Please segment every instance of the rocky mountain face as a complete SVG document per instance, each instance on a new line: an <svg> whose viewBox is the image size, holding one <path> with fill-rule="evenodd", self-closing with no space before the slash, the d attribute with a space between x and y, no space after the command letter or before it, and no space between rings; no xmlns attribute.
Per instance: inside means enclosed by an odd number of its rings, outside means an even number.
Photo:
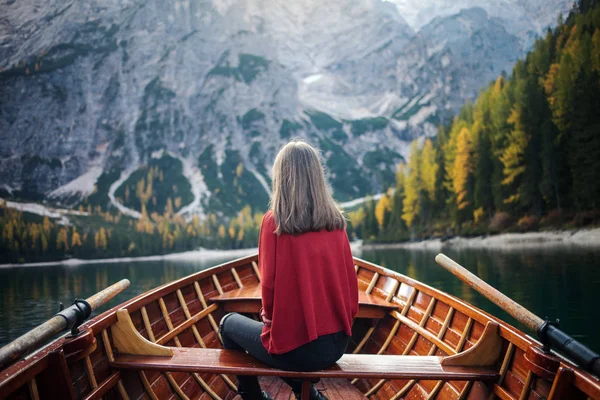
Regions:
<svg viewBox="0 0 600 400"><path fill-rule="evenodd" d="M539 1L513 1L529 5L537 21L531 29L520 28L523 12L496 16L487 7L445 12L429 20L410 16L408 24L403 17L402 6L375 0L332 0L327 2L274 0L121 0L99 1L5 1L0 24L0 195L56 202L72 206L82 202L113 207L139 217L141 202L132 200L160 186L163 197L175 198L175 209L183 214L201 213L208 209L230 215L246 205L265 208L268 197L270 165L279 147L292 137L303 137L322 149L337 200L344 201L382 190L393 181L395 166L407 153L408 141L418 136L435 134L435 128L502 71L509 71L518 57L531 45L530 33L540 34L539 26L555 20L559 10ZM150 196L158 211L166 201ZM436 0L428 6L437 9Z"/></svg>

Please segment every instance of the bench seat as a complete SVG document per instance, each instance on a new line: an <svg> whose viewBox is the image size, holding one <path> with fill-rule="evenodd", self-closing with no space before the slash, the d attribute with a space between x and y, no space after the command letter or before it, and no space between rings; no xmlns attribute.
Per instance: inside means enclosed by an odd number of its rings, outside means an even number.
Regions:
<svg viewBox="0 0 600 400"><path fill-rule="evenodd" d="M255 313L259 313L261 306L261 288L259 284L252 284L215 296L211 297L207 300L217 303L220 303L226 312ZM380 319L384 317L389 310L397 309L399 305L386 301L385 299L359 291L359 303L358 318L373 318Z"/></svg>
<svg viewBox="0 0 600 400"><path fill-rule="evenodd" d="M119 355L110 363L112 367L121 369L150 370L178 372L265 376L283 376L303 379L322 378L371 378L433 380L463 380L494 381L500 376L494 367L446 366L441 364L443 357L431 356L373 355L359 354L346 354L333 366L325 370L310 372L284 371L268 367L249 355L240 351L219 349L187 348L171 348L174 356Z"/></svg>

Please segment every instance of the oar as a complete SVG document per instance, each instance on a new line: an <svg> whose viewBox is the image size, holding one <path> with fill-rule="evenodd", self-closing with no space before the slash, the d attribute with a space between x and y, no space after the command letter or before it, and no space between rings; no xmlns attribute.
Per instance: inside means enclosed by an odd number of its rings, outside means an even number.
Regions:
<svg viewBox="0 0 600 400"><path fill-rule="evenodd" d="M91 312L106 303L130 285L130 280L124 279L118 282L85 300L77 299L73 305L61 311L47 321L21 336L0 349L0 368L7 364L11 363L25 354L36 346L44 342L59 333L71 328L74 334L78 333L77 329L81 323L90 316Z"/></svg>
<svg viewBox="0 0 600 400"><path fill-rule="evenodd" d="M435 257L435 261L491 301L507 312L516 319L537 333L540 340L544 345L552 347L561 352L580 366L586 370L600 377L600 356L547 321L539 317L502 293L445 255L441 253Z"/></svg>

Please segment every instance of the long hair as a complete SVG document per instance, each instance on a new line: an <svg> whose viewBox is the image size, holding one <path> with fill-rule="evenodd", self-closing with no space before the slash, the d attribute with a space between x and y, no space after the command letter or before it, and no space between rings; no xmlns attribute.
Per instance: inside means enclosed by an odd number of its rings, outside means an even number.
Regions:
<svg viewBox="0 0 600 400"><path fill-rule="evenodd" d="M279 235L283 233L298 234L310 231L331 230L342 229L346 227L346 221L342 212L332 198L318 151L302 140L294 140L282 147L275 160L272 172L272 196L270 205L277 228L275 233Z"/></svg>

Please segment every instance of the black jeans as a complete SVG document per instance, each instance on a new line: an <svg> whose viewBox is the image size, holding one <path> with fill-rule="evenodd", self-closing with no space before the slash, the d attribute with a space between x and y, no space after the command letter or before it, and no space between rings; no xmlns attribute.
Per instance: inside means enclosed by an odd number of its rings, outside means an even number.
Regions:
<svg viewBox="0 0 600 400"><path fill-rule="evenodd" d="M321 336L315 340L284 354L270 354L263 345L260 338L264 324L236 313L231 313L224 316L220 325L220 331L225 349L244 350L265 364L278 369L296 371L314 371L326 368L334 364L345 352L350 337L343 331L332 334ZM257 396L261 391L257 377L251 376L238 376L239 386L237 391ZM301 381L288 378L281 378L291 386L293 391L297 393L301 392Z"/></svg>

